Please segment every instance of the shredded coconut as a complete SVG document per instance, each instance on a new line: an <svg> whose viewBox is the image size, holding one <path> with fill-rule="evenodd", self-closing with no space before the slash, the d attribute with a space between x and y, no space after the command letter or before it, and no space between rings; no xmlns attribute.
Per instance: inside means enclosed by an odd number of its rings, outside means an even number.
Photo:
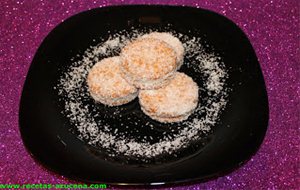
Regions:
<svg viewBox="0 0 300 190"><path fill-rule="evenodd" d="M63 113L75 127L79 138L89 144L104 150L112 157L119 155L146 161L164 154L168 154L176 156L177 151L187 147L193 142L202 138L202 134L208 134L218 120L222 109L226 106L227 89L225 85L227 74L224 64L220 58L212 53L207 53L200 38L174 32L171 32L182 41L186 52L184 65L188 68L193 70L203 77L204 82L203 86L198 84L202 91L207 92L209 98L205 104L201 103L201 91L200 94L200 102L195 111L188 120L181 122L179 128L174 128L170 125L170 130L162 132L163 138L153 143L153 136L131 137L131 129L127 124L128 121L132 125L141 125L141 120L132 121L131 116L126 116L126 123L118 123L125 131L122 132L111 127L103 120L97 119L99 113L93 112L95 105L86 104L85 101L90 98L86 88L86 79L89 69L98 61L104 57L115 56L119 54L122 47L129 41L145 33L136 29L128 31L122 31L111 35L108 40L88 49L79 61L74 61L67 71L63 72L59 81L56 87L60 96L60 100L63 104L65 109ZM101 118L111 117L122 118L122 107L115 108L114 113L109 112ZM155 123L149 122L145 122L141 127L156 128ZM109 110L114 108L105 108Z"/></svg>

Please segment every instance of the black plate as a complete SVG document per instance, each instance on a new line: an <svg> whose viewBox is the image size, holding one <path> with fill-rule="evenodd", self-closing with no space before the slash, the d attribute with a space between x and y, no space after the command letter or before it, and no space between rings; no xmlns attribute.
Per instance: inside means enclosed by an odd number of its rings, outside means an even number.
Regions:
<svg viewBox="0 0 300 190"><path fill-rule="evenodd" d="M258 149L263 140L268 124L268 103L265 85L261 70L254 51L249 41L243 32L232 22L226 18L210 11L187 7L163 6L142 6L121 6L100 8L78 14L70 18L58 26L48 35L39 48L30 67L23 90L21 99L19 120L21 134L25 145L31 154L46 167L54 171L71 178L91 182L101 182L115 184L159 184L181 182L196 180L202 180L222 175L236 168L249 159ZM192 151L185 151L176 159L168 159L158 162L145 163L110 160L103 157L97 148L91 146L78 139L69 129L73 128L67 118L63 115L57 92L53 89L61 75L60 71L67 67L71 63L70 59L79 53L83 53L90 45L95 45L94 39L109 37L107 31L116 31L127 30L133 27L139 28L146 27L161 29L165 26L171 26L172 30L203 37L221 55L228 73L227 86L232 89L228 96L228 103L213 131L206 138L205 146L200 146ZM188 73L194 78L199 77L195 74ZM183 67L184 72L190 71Z"/></svg>

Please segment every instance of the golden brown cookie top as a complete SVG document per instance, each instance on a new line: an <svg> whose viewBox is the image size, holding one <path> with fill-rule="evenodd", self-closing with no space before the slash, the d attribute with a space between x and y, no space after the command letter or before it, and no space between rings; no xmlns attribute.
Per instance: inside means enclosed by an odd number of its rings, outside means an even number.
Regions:
<svg viewBox="0 0 300 190"><path fill-rule="evenodd" d="M88 74L87 81L88 86L91 93L99 95L102 98L120 98L136 92L137 90L133 85L129 84L126 80L121 77L121 72L120 67L121 61L120 57L112 57L110 58L106 58L95 64L91 69Z"/></svg>
<svg viewBox="0 0 300 190"><path fill-rule="evenodd" d="M192 79L192 78L184 74L185 73L176 72L175 77L171 80L169 84L161 88L154 90L141 90L139 94L139 100L142 107L151 115L162 117L175 117L184 115L196 108L198 101L198 87L196 83Z"/></svg>
<svg viewBox="0 0 300 190"><path fill-rule="evenodd" d="M172 72L177 69L176 60L176 54L172 47L171 47L166 43L160 40L156 39L148 38L143 39L138 39L130 43L123 48L121 55L123 60L122 67L124 72L129 75L136 80L143 80L141 81L154 80L159 79Z"/></svg>

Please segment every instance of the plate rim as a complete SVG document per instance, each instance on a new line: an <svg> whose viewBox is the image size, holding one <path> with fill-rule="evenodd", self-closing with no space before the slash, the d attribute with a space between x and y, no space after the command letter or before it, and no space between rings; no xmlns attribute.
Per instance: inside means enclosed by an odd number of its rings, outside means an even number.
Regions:
<svg viewBox="0 0 300 190"><path fill-rule="evenodd" d="M163 186L176 185L186 183L192 184L195 183L200 183L215 179L228 174L237 169L248 162L258 151L262 145L269 127L269 114L270 110L269 105L269 97L268 92L266 86L265 77L262 71L261 65L255 53L255 50L250 40L244 31L234 22L230 19L224 16L217 12L200 7L186 6L173 5L163 4L128 4L124 5L120 4L121 5L112 5L101 7L94 8L87 10L82 11L70 16L64 20L53 27L47 34L44 38L35 52L35 53L28 69L26 75L22 88L21 95L19 100L18 121L18 126L23 143L26 150L29 154L38 164L47 169L47 173L49 171L54 175L61 175L67 178L63 180L70 181L75 180L80 182L95 183L103 183L108 185L129 186L140 186L138 187L147 186ZM126 8L129 7L136 7L145 8L149 7L162 8L166 7L171 8L173 7L178 8L189 9L195 11L203 11L207 12L212 13L226 19L229 22L244 33L244 37L246 38L252 49L257 60L261 76L262 76L264 84L264 90L266 94L266 101L267 111L266 115L267 115L266 121L267 121L263 136L260 140L259 146L256 147L248 158L227 168L229 168L209 175L191 178L187 178L183 180L179 180L167 181L166 182L160 181L156 182L146 183L110 182L90 180L79 178L71 174L66 175L66 174L58 170L53 169L41 160L29 149L29 146L24 138L21 127L21 113L23 108L22 103L24 100L24 95L23 91L25 86L28 82L28 74L32 67L37 58L41 48L49 38L52 34L56 33L57 28L75 17L78 17L84 14L100 10L105 11L117 8Z"/></svg>

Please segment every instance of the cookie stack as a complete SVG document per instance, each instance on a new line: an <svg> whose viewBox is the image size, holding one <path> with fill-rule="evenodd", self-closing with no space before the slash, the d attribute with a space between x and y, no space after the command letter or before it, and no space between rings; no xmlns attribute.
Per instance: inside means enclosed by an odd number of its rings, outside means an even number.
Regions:
<svg viewBox="0 0 300 190"><path fill-rule="evenodd" d="M183 73L177 71L183 63L184 52L184 48L179 39L168 33L162 33L154 32L143 36L127 44L122 50L120 56L108 58L102 60L94 65L89 72L87 79L90 94L95 101L110 106L116 106L128 103L138 96L142 111L151 118L160 122L178 122L187 119L196 107L198 103L198 86L190 77Z"/></svg>

